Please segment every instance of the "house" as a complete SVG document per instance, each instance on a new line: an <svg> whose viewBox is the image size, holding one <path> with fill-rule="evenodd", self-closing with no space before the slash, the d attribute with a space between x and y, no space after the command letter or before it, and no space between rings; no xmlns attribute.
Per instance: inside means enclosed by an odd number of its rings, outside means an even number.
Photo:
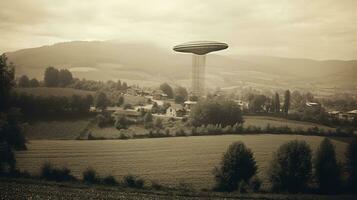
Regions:
<svg viewBox="0 0 357 200"><path fill-rule="evenodd" d="M357 119L357 110L352 110L350 111L346 113L345 112L346 120L351 121L352 121L356 119Z"/></svg>
<svg viewBox="0 0 357 200"><path fill-rule="evenodd" d="M234 102L236 102L242 111L243 110L248 110L249 108L249 102L248 102L241 100L234 100Z"/></svg>
<svg viewBox="0 0 357 200"><path fill-rule="evenodd" d="M122 110L117 110L114 112L113 112L111 116L115 119L118 115L119 116L123 115L130 119L137 120L141 115L141 113L136 111L137 110L126 109L128 110L120 109Z"/></svg>
<svg viewBox="0 0 357 200"><path fill-rule="evenodd" d="M185 101L184 104L184 108L188 111L190 111L193 107L194 106L198 103L196 101L192 101L188 100L189 101Z"/></svg>
<svg viewBox="0 0 357 200"><path fill-rule="evenodd" d="M305 102L306 106L311 107L316 107L320 106L320 104L316 102L306 102L306 104Z"/></svg>
<svg viewBox="0 0 357 200"><path fill-rule="evenodd" d="M158 100L164 100L168 98L168 95L166 94L161 90L155 90L153 93L153 99Z"/></svg>
<svg viewBox="0 0 357 200"><path fill-rule="evenodd" d="M184 107L179 104L174 104L172 105L166 109L166 116L171 117L175 117L173 118L179 117L183 117L186 113L186 109L185 111Z"/></svg>
<svg viewBox="0 0 357 200"><path fill-rule="evenodd" d="M331 116L329 117L338 118L339 118L339 114L342 112L339 111L330 111L327 113Z"/></svg>

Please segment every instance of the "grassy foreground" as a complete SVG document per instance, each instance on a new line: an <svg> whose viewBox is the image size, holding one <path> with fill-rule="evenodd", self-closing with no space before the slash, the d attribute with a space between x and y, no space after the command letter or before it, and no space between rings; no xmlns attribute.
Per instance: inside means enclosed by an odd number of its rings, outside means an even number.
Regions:
<svg viewBox="0 0 357 200"><path fill-rule="evenodd" d="M295 195L279 194L249 194L227 193L205 192L192 192L168 191L142 190L118 187L89 185L78 183L59 183L28 179L20 179L0 178L0 199L88 199L166 199L255 199L257 200L262 199L267 200L271 199L286 200L290 199L303 200L311 199L318 200L322 199L341 200L348 200L356 199L356 196L350 195L336 195L332 196L320 195L305 195L299 194Z"/></svg>

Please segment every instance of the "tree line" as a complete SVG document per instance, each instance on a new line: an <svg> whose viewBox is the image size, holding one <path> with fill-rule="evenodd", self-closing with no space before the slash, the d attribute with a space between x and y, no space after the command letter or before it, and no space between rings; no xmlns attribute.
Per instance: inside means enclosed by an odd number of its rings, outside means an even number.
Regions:
<svg viewBox="0 0 357 200"><path fill-rule="evenodd" d="M325 138L320 144L315 154L315 158L312 160L312 151L309 145L304 141L295 140L282 144L274 154L269 166L267 174L273 192L293 193L312 192L327 194L332 194L350 192L357 193L357 140L356 138L349 144L345 153L347 159L344 165L338 162L336 156L335 147L329 139ZM216 183L214 189L220 191L258 192L262 182L256 176L258 169L253 152L241 142L234 142L228 148L222 158L220 166L215 168L214 172ZM343 178L343 174L347 174L347 180Z"/></svg>
<svg viewBox="0 0 357 200"><path fill-rule="evenodd" d="M90 107L93 103L93 97L90 95L85 96L77 95L73 95L68 97L64 96L37 96L21 93L23 94L18 94L14 93L11 98L11 104L15 107L20 108L26 118L34 118L32 117L46 118L50 116L57 117L73 116L80 115L84 115L89 113Z"/></svg>

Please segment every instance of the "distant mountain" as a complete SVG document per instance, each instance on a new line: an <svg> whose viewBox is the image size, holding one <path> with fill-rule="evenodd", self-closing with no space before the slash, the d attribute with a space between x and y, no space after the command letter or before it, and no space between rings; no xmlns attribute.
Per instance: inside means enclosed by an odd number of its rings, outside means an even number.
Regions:
<svg viewBox="0 0 357 200"><path fill-rule="evenodd" d="M162 48L153 44L143 43L121 43L110 41L74 41L35 48L25 49L7 53L9 58L16 66L17 76L24 74L42 79L44 70L48 66L70 69L76 77L97 80L115 80L119 79L138 84L152 86L166 81L173 84L190 85L191 61L191 55L176 53L169 49ZM346 61L336 60L317 61L317 60L259 56L224 56L211 53L207 58L207 85L214 88L218 86L224 88L260 87L265 89L274 88L330 88L344 86L352 88L357 86L357 60Z"/></svg>

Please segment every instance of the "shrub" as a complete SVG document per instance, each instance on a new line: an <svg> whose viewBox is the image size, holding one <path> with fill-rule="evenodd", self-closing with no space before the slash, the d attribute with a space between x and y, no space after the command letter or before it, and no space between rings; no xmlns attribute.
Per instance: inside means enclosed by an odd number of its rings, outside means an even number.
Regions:
<svg viewBox="0 0 357 200"><path fill-rule="evenodd" d="M116 117L115 125L116 129L120 130L123 129L127 129L130 124L130 122L125 115L120 115Z"/></svg>
<svg viewBox="0 0 357 200"><path fill-rule="evenodd" d="M140 189L144 187L144 180L136 176L132 175L126 175L123 179L123 186L133 188L138 188Z"/></svg>
<svg viewBox="0 0 357 200"><path fill-rule="evenodd" d="M160 183L154 180L151 180L151 188L156 190L160 190L164 188Z"/></svg>
<svg viewBox="0 0 357 200"><path fill-rule="evenodd" d="M102 183L106 185L110 185L115 186L113 185L118 185L118 183L116 179L111 175L109 175L107 176L102 179Z"/></svg>
<svg viewBox="0 0 357 200"><path fill-rule="evenodd" d="M316 180L318 184L320 191L326 193L332 193L336 192L337 188L340 184L340 169L339 167L336 159L335 148L329 139L325 138L321 143L317 151L315 161L314 163Z"/></svg>
<svg viewBox="0 0 357 200"><path fill-rule="evenodd" d="M154 122L154 127L158 128L159 129L163 128L163 120L160 118L156 118Z"/></svg>
<svg viewBox="0 0 357 200"><path fill-rule="evenodd" d="M175 134L177 135L175 136L187 136L186 131L185 133L184 129L180 128L178 131L177 129Z"/></svg>
<svg viewBox="0 0 357 200"><path fill-rule="evenodd" d="M71 175L71 171L67 168L65 167L61 168L57 168L53 167L51 163L47 162L43 164L41 168L41 178L45 179L45 180L61 182L64 181L72 181L76 179Z"/></svg>
<svg viewBox="0 0 357 200"><path fill-rule="evenodd" d="M86 169L82 174L83 180L85 183L89 183L91 184L95 183L99 183L100 178L99 177L97 174L97 173L94 169L90 168Z"/></svg>
<svg viewBox="0 0 357 200"><path fill-rule="evenodd" d="M128 103L126 103L127 104L124 104L123 108L125 109L123 110L132 109L132 105Z"/></svg>
<svg viewBox="0 0 357 200"><path fill-rule="evenodd" d="M348 180L350 188L352 192L357 193L357 138L354 138L347 148L346 154L347 162L347 167L349 175L349 180Z"/></svg>
<svg viewBox="0 0 357 200"><path fill-rule="evenodd" d="M273 191L301 192L305 190L308 182L310 180L312 171L311 154L311 150L307 143L303 141L294 140L286 143L280 146L277 152L275 153L271 162L269 173L269 178L272 184Z"/></svg>
<svg viewBox="0 0 357 200"><path fill-rule="evenodd" d="M257 166L252 151L245 146L243 142L235 142L230 145L227 151L223 156L220 168L215 168L214 172L216 183L215 189L222 191L228 191L230 192L238 189L238 187L241 181L248 182L250 178L256 174L257 170Z"/></svg>
<svg viewBox="0 0 357 200"><path fill-rule="evenodd" d="M258 192L260 190L261 184L262 184L260 179L256 176L254 176L249 180L248 185L249 190L251 190L253 192Z"/></svg>

